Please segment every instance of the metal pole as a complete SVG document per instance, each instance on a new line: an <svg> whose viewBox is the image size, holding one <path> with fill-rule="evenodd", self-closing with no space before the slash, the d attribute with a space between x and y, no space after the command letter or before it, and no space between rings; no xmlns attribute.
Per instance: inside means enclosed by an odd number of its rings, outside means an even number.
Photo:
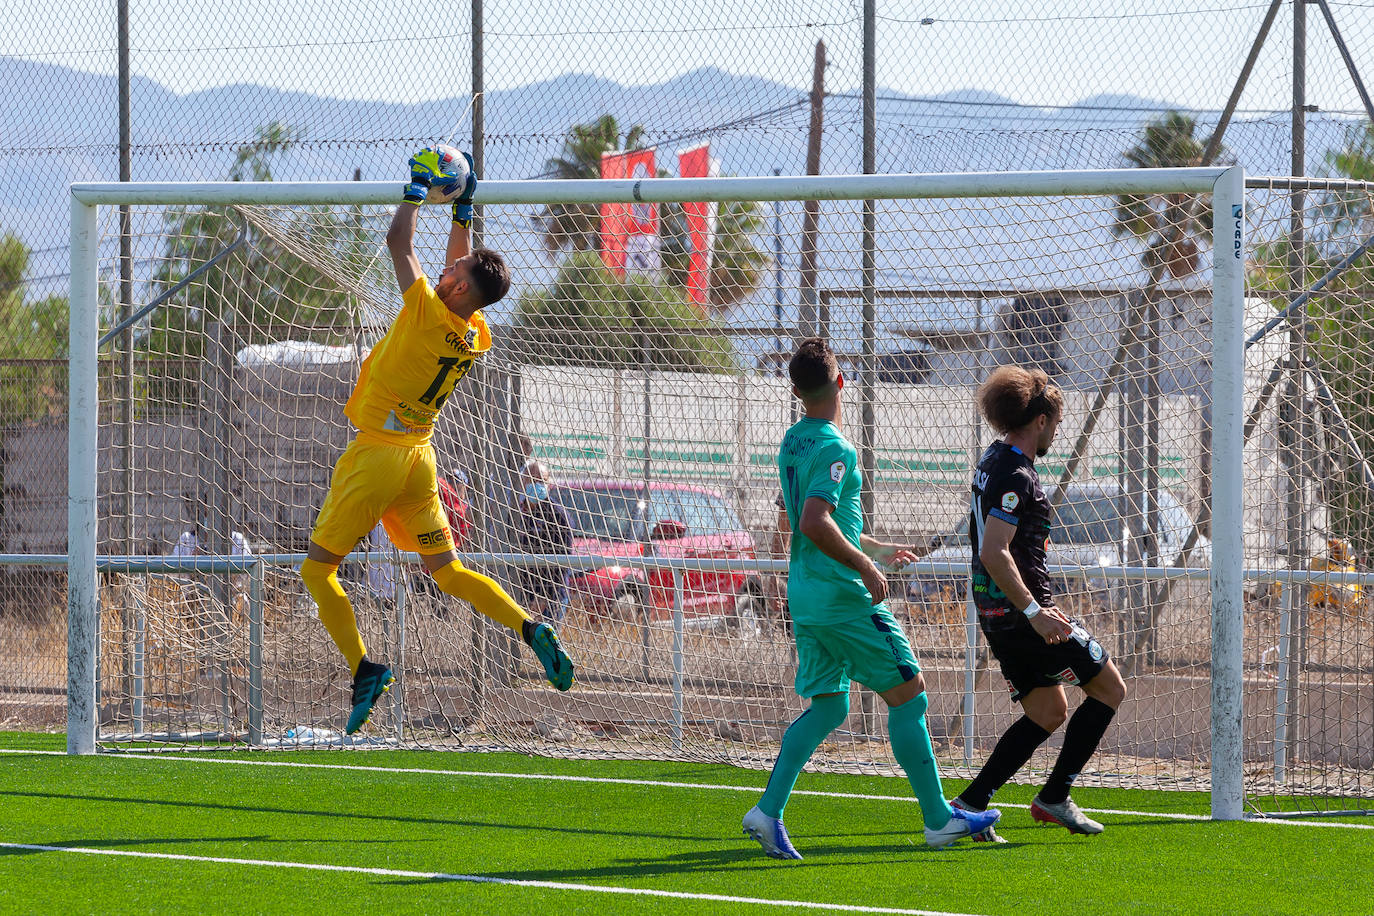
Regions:
<svg viewBox="0 0 1374 916"><path fill-rule="evenodd" d="M963 744L964 762L966 766L972 766L973 760L974 721L978 638L979 629L976 606L970 589L967 602L964 686L961 708L962 712Z"/></svg>
<svg viewBox="0 0 1374 916"><path fill-rule="evenodd" d="M672 686L673 699L672 720L672 743L675 751L682 750L684 729L684 695L683 691L684 673L684 616L683 571L678 568L673 568L673 663Z"/></svg>
<svg viewBox="0 0 1374 916"><path fill-rule="evenodd" d="M94 754L97 734L96 672L98 608L98 588L96 568L97 536L97 436L98 414L97 342L98 335L97 304L98 284L96 207L83 204L73 196L70 207L69 439L68 444L68 581L67 750L69 754Z"/></svg>
<svg viewBox="0 0 1374 916"><path fill-rule="evenodd" d="M116 360L116 397L119 410L117 425L121 435L118 446L120 452L118 492L124 499L122 508L118 509L124 553L131 556L134 552L133 427L133 398L134 344L130 335ZM128 0L117 0L118 60L119 177L121 182L131 181L131 124L130 101L129 20ZM142 691L140 654L143 646L131 636L141 628L141 600L133 600L127 585L122 589L126 652L126 689L134 721L141 719ZM119 208L120 249L119 262L119 311L121 318L127 318L132 310L132 270L133 264L131 211L127 204Z"/></svg>
<svg viewBox="0 0 1374 916"><path fill-rule="evenodd" d="M774 277L775 283L774 292L775 350L778 362L776 370L781 375L783 345L782 341L783 327L783 281L780 200L773 202L773 223L775 266ZM773 171L774 176L781 176L781 167L775 167Z"/></svg>
<svg viewBox="0 0 1374 916"><path fill-rule="evenodd" d="M1211 164L1220 149L1225 130L1228 126L1272 25L1282 4L1282 0L1272 0L1231 92L1218 123L1206 145L1201 162L1205 165Z"/></svg>
<svg viewBox="0 0 1374 916"><path fill-rule="evenodd" d="M817 325L817 240L819 216L819 202L810 198L804 202L800 247L799 279L800 299L798 322L802 337L816 336L819 332ZM825 46L821 40L815 46L806 165L806 175L818 176L820 172L824 100Z"/></svg>
<svg viewBox="0 0 1374 916"><path fill-rule="evenodd" d="M484 49L483 0L471 0L472 108L472 151L474 173L480 178L485 176L484 166L485 140L484 117ZM473 221L471 230L473 248L478 247L484 230L484 205L478 202L474 207Z"/></svg>
<svg viewBox="0 0 1374 916"><path fill-rule="evenodd" d="M145 700L145 685L146 636L147 620L144 596L140 593L134 603L132 619L133 629L131 668L131 706L133 730L136 735L144 732ZM148 578L145 574L144 578L145 584Z"/></svg>
<svg viewBox="0 0 1374 916"><path fill-rule="evenodd" d="M392 706L396 739L398 743L404 740L405 732L405 692L407 667L406 662L406 616L408 588L397 588L395 604L397 639L396 649L397 671L398 675L391 691L393 695ZM404 574L403 568L398 561L395 565L398 583ZM399 551L393 543L392 550L399 561Z"/></svg>
<svg viewBox="0 0 1374 916"><path fill-rule="evenodd" d="M644 521L641 532L643 556L651 556L654 549L651 526L652 520L651 477L652 389L649 359L649 336L644 317L636 304L634 314L635 322L641 326L640 343L640 366L643 374L642 405L642 496L644 511ZM651 681L651 642L650 617L653 601L649 587L649 577L646 573L645 585L639 601L642 679L646 685Z"/></svg>
<svg viewBox="0 0 1374 916"><path fill-rule="evenodd" d="M1304 311L1292 311L1288 317L1295 331L1289 334L1289 379L1280 408L1280 444L1286 472L1286 564L1291 571L1301 568L1307 552L1306 482L1311 428L1305 405L1306 382L1302 368L1305 340ZM1275 780L1284 781L1298 739L1299 718L1294 713L1302 663L1295 649L1295 637L1299 643L1307 590L1299 583L1291 583L1283 591L1281 618L1279 682L1276 694ZM1306 3L1294 3L1291 174L1296 178L1305 174ZM1290 240L1287 263L1290 299L1296 299L1305 286L1304 229L1305 190L1295 186L1290 192Z"/></svg>
<svg viewBox="0 0 1374 916"><path fill-rule="evenodd" d="M1374 122L1374 104L1366 88L1347 45L1337 25L1327 0L1315 0L1325 19L1332 37L1339 51L1354 85L1360 97L1367 116Z"/></svg>
<svg viewBox="0 0 1374 916"><path fill-rule="evenodd" d="M1242 429L1244 418L1244 296L1245 206L1243 168L1229 168L1216 182L1213 195L1214 255L1213 313L1213 375L1212 384L1214 464L1212 515L1214 522L1213 559L1210 577L1212 600L1211 775L1212 786L1211 813L1216 820L1237 820L1243 817L1244 787L1243 758L1243 582Z"/></svg>
<svg viewBox="0 0 1374 916"><path fill-rule="evenodd" d="M249 603L248 607L249 623L248 694L248 741L251 746L261 746L263 742L263 620L264 616L263 595L264 563L258 561L249 568Z"/></svg>
<svg viewBox="0 0 1374 916"><path fill-rule="evenodd" d="M863 529L872 533L875 524L876 426L875 382L876 370L876 205L872 199L862 202L862 360L861 411L862 417L861 462L862 470L861 509ZM876 0L864 0L863 61L862 169L864 174L873 174L876 169Z"/></svg>

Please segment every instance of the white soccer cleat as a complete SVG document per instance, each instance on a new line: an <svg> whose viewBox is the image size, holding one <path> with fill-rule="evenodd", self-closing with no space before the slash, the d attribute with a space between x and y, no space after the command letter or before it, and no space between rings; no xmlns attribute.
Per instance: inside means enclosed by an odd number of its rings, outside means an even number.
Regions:
<svg viewBox="0 0 1374 916"><path fill-rule="evenodd" d="M742 822L743 832L759 842L766 854L772 858L801 860L802 856L792 845L781 819L768 816L755 805L744 817Z"/></svg>
<svg viewBox="0 0 1374 916"><path fill-rule="evenodd" d="M1031 815L1035 821L1063 826L1071 833L1093 835L1103 833L1104 825L1087 817L1071 798L1066 797L1064 802L1056 804L1045 803L1038 794L1031 804Z"/></svg>
<svg viewBox="0 0 1374 916"><path fill-rule="evenodd" d="M1006 839L997 834L994 827L990 826L983 830L969 835L974 842L988 842L996 844L1007 843ZM949 802L951 809L978 814L983 812L964 804L960 799L956 798Z"/></svg>
<svg viewBox="0 0 1374 916"><path fill-rule="evenodd" d="M924 829L926 843L933 848L941 848L965 837L969 837L989 829L1000 819L1000 811L996 809L988 809L983 812L972 812L959 808L952 808L952 817L946 825L938 830Z"/></svg>

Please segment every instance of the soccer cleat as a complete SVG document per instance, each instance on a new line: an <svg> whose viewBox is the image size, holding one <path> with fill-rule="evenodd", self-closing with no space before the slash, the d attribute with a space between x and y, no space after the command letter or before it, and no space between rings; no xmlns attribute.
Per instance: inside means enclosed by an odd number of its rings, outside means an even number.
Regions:
<svg viewBox="0 0 1374 916"><path fill-rule="evenodd" d="M743 833L758 841L768 856L777 859L790 859L799 860L803 858L792 845L781 819L768 816L755 805L744 817L742 823Z"/></svg>
<svg viewBox="0 0 1374 916"><path fill-rule="evenodd" d="M532 621L526 620L522 627L522 638L533 650L544 668L544 672L550 684L560 691L567 691L572 685L574 678L574 668L573 664L562 648L557 635L553 628L544 622L536 624Z"/></svg>
<svg viewBox="0 0 1374 916"><path fill-rule="evenodd" d="M353 679L352 692L352 708L346 728L346 734L351 735L356 733L368 720L376 700L388 691L395 678L390 669L384 664L375 663L364 657L361 661Z"/></svg>
<svg viewBox="0 0 1374 916"><path fill-rule="evenodd" d="M925 840L930 847L941 848L962 838L972 836L990 828L1000 819L1000 811L996 809L988 809L983 812L973 812L958 808L952 808L952 817L946 825L938 830L924 829Z"/></svg>
<svg viewBox="0 0 1374 916"><path fill-rule="evenodd" d="M969 835L970 839L976 842L1004 843L1008 841L997 834L994 827L990 826L983 830ZM982 812L963 803L958 797L949 802L952 809L970 813L978 814Z"/></svg>
<svg viewBox="0 0 1374 916"><path fill-rule="evenodd" d="M1056 824L1064 827L1072 833L1090 835L1099 834L1104 831L1104 825L1087 817L1071 798L1066 797L1063 803L1053 804L1044 802L1038 794L1032 803L1030 811L1034 820L1043 823Z"/></svg>

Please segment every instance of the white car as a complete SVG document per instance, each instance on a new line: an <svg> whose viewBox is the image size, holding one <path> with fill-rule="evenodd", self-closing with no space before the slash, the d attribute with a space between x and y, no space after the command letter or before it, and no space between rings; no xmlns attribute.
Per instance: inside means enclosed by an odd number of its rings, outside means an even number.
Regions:
<svg viewBox="0 0 1374 916"><path fill-rule="evenodd" d="M1117 483L1069 484L1065 497L1055 510L1047 553L1047 565L1078 567L1085 569L1126 566L1128 531L1123 519L1126 502ZM1193 526L1193 520L1177 498L1164 489L1158 495L1160 528L1158 560L1153 565L1167 567L1174 565ZM954 532L939 539L924 561L968 564L972 555L968 534L968 517L964 516ZM949 586L960 599L966 595L968 575L958 577L917 575L909 582L908 593L912 598L936 595ZM1211 561L1211 544L1208 538L1199 534L1189 554L1187 565L1207 567ZM1106 591L1108 584L1103 578L1087 576L1088 589L1094 592ZM1052 500L1054 491L1048 491Z"/></svg>

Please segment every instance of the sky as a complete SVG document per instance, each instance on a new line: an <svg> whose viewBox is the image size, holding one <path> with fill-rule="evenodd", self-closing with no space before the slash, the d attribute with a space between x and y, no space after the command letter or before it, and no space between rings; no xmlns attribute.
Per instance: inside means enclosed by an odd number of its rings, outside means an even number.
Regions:
<svg viewBox="0 0 1374 916"><path fill-rule="evenodd" d="M913 0L897 3L877 2L877 83L886 90L926 96L972 87L994 92L1027 105L1060 106L1103 94L1165 99L1199 110L1221 109L1268 6L1268 0ZM130 0L133 71L181 94L242 81L343 98L416 101L465 95L471 87L469 3L443 7L417 0ZM535 83L575 71L634 85L657 83L704 66L763 77L803 90L809 85L814 42L825 39L830 60L827 89L844 92L861 86L861 3L850 0L594 0L485 0L485 87L491 91ZM59 18L40 0L0 0L0 53L97 72L113 72L116 53L114 5L105 0L73 0ZM1361 104L1316 6L1309 9L1309 102L1326 111L1355 111ZM1241 104L1247 110L1280 110L1290 104L1292 8L1286 1ZM1357 60L1374 47L1374 7L1334 1L1330 7ZM442 59L451 47L452 67Z"/></svg>

